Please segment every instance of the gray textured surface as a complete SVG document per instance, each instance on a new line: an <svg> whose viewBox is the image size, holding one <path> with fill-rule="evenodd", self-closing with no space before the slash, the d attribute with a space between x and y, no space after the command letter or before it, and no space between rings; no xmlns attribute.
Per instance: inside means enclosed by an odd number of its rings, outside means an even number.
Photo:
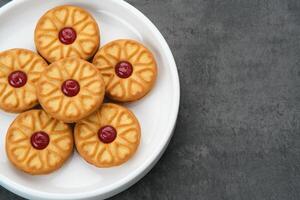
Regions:
<svg viewBox="0 0 300 200"><path fill-rule="evenodd" d="M166 1L156 0L130 0L129 2L143 12L156 24L167 40L174 54L178 67L181 83L181 106L175 134L164 156L148 175L135 185L112 199L163 199L244 200L300 200L300 0L170 0ZM1 188L0 199L21 199ZM0 0L0 5L6 1Z"/></svg>

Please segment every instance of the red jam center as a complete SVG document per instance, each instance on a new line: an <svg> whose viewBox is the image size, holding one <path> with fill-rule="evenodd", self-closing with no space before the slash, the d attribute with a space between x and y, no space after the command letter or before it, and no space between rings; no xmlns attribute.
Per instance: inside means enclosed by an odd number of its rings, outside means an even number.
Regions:
<svg viewBox="0 0 300 200"><path fill-rule="evenodd" d="M98 132L98 136L100 140L104 143L110 143L114 141L117 135L117 133L114 127L107 125L102 127L101 127Z"/></svg>
<svg viewBox="0 0 300 200"><path fill-rule="evenodd" d="M59 33L59 38L60 42L67 45L72 44L75 40L77 36L76 31L71 27L66 27L62 29L61 29Z"/></svg>
<svg viewBox="0 0 300 200"><path fill-rule="evenodd" d="M62 92L67 96L70 97L76 96L79 92L80 91L80 87L79 83L76 80L71 79L64 81L64 82L61 87Z"/></svg>
<svg viewBox="0 0 300 200"><path fill-rule="evenodd" d="M20 71L15 71L11 73L10 74L8 77L8 81L11 86L17 88L19 88L25 85L27 81L27 76L24 72Z"/></svg>
<svg viewBox="0 0 300 200"><path fill-rule="evenodd" d="M46 133L42 131L37 131L39 132L35 132L31 137L31 145L36 149L41 150L47 147L49 143L50 139L47 133Z"/></svg>
<svg viewBox="0 0 300 200"><path fill-rule="evenodd" d="M120 62L116 64L115 69L115 73L121 78L126 78L130 77L133 71L133 67L132 67L131 63L130 63L126 61L120 61Z"/></svg>

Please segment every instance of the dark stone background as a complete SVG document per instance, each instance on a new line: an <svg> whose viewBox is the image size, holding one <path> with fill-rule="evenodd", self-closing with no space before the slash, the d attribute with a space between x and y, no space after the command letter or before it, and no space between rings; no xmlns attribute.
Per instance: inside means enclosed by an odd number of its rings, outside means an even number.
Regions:
<svg viewBox="0 0 300 200"><path fill-rule="evenodd" d="M162 158L149 174L131 188L111 199L161 199L246 200L300 200L300 0L170 0L166 1L156 0L129 0L131 4L138 8L154 22L167 40L175 56L181 82L181 105L174 137ZM0 199L22 199L2 188L1 187ZM1 6L8 0L0 0Z"/></svg>

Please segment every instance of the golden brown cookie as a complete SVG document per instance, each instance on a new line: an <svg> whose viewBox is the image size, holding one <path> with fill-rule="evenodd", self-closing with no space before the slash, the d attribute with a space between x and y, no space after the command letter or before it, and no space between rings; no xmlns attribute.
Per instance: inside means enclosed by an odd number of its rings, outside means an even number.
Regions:
<svg viewBox="0 0 300 200"><path fill-rule="evenodd" d="M40 19L37 24L35 31L35 44L38 51L47 61L51 63L60 59L68 57L77 57L88 60L95 54L98 49L100 41L100 36L99 29L97 23L93 17L85 10L79 7L68 5L63 6L55 7L44 14Z"/></svg>
<svg viewBox="0 0 300 200"><path fill-rule="evenodd" d="M87 116L99 108L103 100L105 92L105 87L104 82L100 73L91 63L78 58L66 58L53 63L42 73L38 82L37 91L38 98L45 111L55 118L69 123L77 121Z"/></svg>
<svg viewBox="0 0 300 200"><path fill-rule="evenodd" d="M98 167L110 167L119 165L127 161L135 152L140 142L141 132L139 123L134 114L126 108L113 103L104 103L99 110L76 124L74 136L76 148L80 155L88 162Z"/></svg>
<svg viewBox="0 0 300 200"><path fill-rule="evenodd" d="M93 60L94 65L98 68L103 76L105 82L106 88L106 93L108 97L116 101L125 102L133 101L137 100L141 98L149 92L152 88L156 79L157 73L157 68L155 59L151 52L145 47L141 44L136 41L123 39L121 40L116 40L109 43L104 46L98 51Z"/></svg>
<svg viewBox="0 0 300 200"><path fill-rule="evenodd" d="M51 117L43 110L32 110L19 114L10 126L6 136L6 151L8 158L14 166L23 171L32 175L45 174L49 173L61 167L63 164L71 154L73 150L73 136L71 128L66 124Z"/></svg>
<svg viewBox="0 0 300 200"><path fill-rule="evenodd" d="M39 55L31 51L23 49L9 49L11 50L4 51L0 53L0 108L6 111L11 112L21 112L29 109L38 104L35 85L41 74L48 65Z"/></svg>

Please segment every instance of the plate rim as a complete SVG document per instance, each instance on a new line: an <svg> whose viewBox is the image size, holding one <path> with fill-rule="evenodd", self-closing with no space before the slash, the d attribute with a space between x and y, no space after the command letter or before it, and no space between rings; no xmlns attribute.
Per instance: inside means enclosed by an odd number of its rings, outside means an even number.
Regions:
<svg viewBox="0 0 300 200"><path fill-rule="evenodd" d="M167 43L165 39L157 27L153 24L149 18L136 8L124 0L109 0L123 7L133 14L139 18L151 29L155 35L160 41L167 59L170 64L171 78L173 81L174 94L173 98L174 102L171 109L170 122L167 127L168 137L165 137L165 140L161 142L161 146L155 149L145 162L140 165L136 170L124 178L118 181L111 186L98 189L91 191L73 194L67 194L55 193L43 192L27 187L23 186L23 185L10 180L9 178L3 177L0 173L0 185L14 193L26 198L51 199L79 199L94 198L101 195L104 199L112 196L123 191L131 186L137 182L142 178L150 171L160 158L164 152L168 145L173 134L175 127L179 110L180 100L180 84L179 80L178 71L175 60L170 48ZM15 6L19 4L31 0L13 0L0 8L0 15L6 12Z"/></svg>

